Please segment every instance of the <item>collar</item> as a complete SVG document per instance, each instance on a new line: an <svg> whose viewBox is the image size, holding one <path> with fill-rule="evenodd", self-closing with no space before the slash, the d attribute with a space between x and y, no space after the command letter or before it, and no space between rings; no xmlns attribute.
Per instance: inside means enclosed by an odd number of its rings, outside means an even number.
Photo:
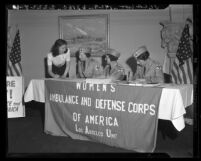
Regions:
<svg viewBox="0 0 201 161"><path fill-rule="evenodd" d="M145 68L147 69L152 65L152 61L149 57L146 61Z"/></svg>
<svg viewBox="0 0 201 161"><path fill-rule="evenodd" d="M112 68L113 68L119 64L115 61L114 61L110 63L111 67Z"/></svg>

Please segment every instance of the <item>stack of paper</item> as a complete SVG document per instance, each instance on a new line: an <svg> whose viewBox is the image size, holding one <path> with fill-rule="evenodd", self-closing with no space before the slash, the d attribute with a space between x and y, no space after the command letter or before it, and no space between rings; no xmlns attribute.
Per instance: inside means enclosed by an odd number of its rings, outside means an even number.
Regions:
<svg viewBox="0 0 201 161"><path fill-rule="evenodd" d="M162 84L158 83L151 83L149 84L143 84L144 87L151 87L160 86Z"/></svg>
<svg viewBox="0 0 201 161"><path fill-rule="evenodd" d="M97 84L107 84L112 82L111 79L94 79L96 78L92 79L88 79L87 77L86 82L86 83Z"/></svg>
<svg viewBox="0 0 201 161"><path fill-rule="evenodd" d="M130 80L129 85L135 86L139 86L150 87L160 86L162 84L158 83L142 83L134 81L131 82Z"/></svg>

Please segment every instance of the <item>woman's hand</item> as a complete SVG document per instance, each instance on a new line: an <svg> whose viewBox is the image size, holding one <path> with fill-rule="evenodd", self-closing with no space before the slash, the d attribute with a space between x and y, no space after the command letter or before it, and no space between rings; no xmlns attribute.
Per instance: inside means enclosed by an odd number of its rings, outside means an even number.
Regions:
<svg viewBox="0 0 201 161"><path fill-rule="evenodd" d="M61 75L63 76L59 77L65 79L66 77L66 75Z"/></svg>
<svg viewBox="0 0 201 161"><path fill-rule="evenodd" d="M55 73L54 78L59 78L60 77L57 73L56 75Z"/></svg>

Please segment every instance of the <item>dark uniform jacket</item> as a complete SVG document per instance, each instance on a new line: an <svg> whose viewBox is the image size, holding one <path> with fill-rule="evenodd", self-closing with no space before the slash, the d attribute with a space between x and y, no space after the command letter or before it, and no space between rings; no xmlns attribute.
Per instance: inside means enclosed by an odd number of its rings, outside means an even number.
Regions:
<svg viewBox="0 0 201 161"><path fill-rule="evenodd" d="M87 62L78 62L78 77L81 78L95 78L101 75L102 75L103 71L101 64L97 61L91 58L89 58L89 61L86 65L85 63Z"/></svg>
<svg viewBox="0 0 201 161"><path fill-rule="evenodd" d="M161 65L157 62L149 58L148 59L146 62L146 65L143 67L142 67L138 65L137 70L135 74L134 79L146 79L148 82L153 83L160 83L164 82L164 78Z"/></svg>
<svg viewBox="0 0 201 161"><path fill-rule="evenodd" d="M115 68L111 68L110 65L107 65L104 70L106 78L107 77L109 77L113 80L123 80L125 75L125 71L123 67L121 67L123 66L117 63L114 67Z"/></svg>

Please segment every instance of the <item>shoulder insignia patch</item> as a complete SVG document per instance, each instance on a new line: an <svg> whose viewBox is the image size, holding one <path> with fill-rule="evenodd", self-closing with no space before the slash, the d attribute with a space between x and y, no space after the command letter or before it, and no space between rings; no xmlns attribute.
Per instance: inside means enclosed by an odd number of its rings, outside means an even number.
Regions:
<svg viewBox="0 0 201 161"><path fill-rule="evenodd" d="M160 70L161 68L161 66L156 66L156 69Z"/></svg>

